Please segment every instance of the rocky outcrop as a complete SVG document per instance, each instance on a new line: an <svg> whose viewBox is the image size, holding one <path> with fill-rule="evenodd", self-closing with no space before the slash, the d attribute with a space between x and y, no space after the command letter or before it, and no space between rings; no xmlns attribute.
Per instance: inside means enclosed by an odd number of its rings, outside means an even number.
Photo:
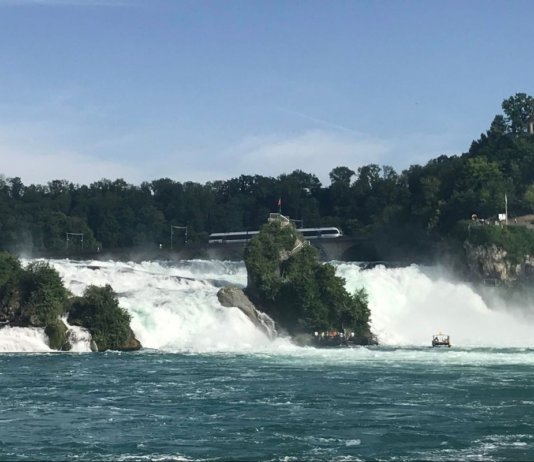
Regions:
<svg viewBox="0 0 534 462"><path fill-rule="evenodd" d="M235 307L241 310L251 321L258 328L271 338L276 337L276 331L274 321L264 313L256 309L254 305L243 291L243 290L235 286L229 286L219 290L217 294L218 299L222 306L227 307Z"/></svg>
<svg viewBox="0 0 534 462"><path fill-rule="evenodd" d="M464 247L466 256L467 264L471 278L478 281L496 283L510 283L521 280L534 280L534 258L529 255L525 255L520 262L513 261L510 257L507 251L493 244L488 246L480 245L473 245L466 241Z"/></svg>
<svg viewBox="0 0 534 462"><path fill-rule="evenodd" d="M129 335L125 342L123 343L119 349L121 351L135 351L139 350L143 347L142 346L140 342L135 336L133 331L130 327L129 331Z"/></svg>

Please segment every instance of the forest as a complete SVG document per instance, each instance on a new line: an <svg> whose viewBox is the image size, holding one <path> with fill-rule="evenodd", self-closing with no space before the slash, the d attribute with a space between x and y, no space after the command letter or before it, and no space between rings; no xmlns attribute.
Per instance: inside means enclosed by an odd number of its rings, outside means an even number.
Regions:
<svg viewBox="0 0 534 462"><path fill-rule="evenodd" d="M495 116L487 131L473 141L468 151L460 155L440 156L423 165L413 165L399 173L390 167L371 164L352 169L346 166L335 167L329 174L331 184L323 186L314 174L298 170L275 177L242 175L228 180L201 183L175 181L168 177L136 185L130 184L121 179L103 179L89 185L78 185L65 180L54 180L45 185L24 185L20 178L0 177L0 249L16 253L63 252L72 248L89 252L128 248L178 248L184 245L207 242L209 233L260 229L269 213L277 211L280 199L282 213L305 227L339 226L347 236L367 237L405 250L405 254L431 254L438 246L454 238L458 223L475 215L481 218L493 219L503 212L505 194L510 217L534 213L534 138L530 125L534 112L534 98L524 93L518 93L502 102L503 113Z"/></svg>

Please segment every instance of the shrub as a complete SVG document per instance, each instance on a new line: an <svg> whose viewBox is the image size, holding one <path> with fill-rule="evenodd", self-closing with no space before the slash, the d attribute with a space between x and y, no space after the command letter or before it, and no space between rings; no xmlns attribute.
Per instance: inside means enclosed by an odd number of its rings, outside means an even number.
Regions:
<svg viewBox="0 0 534 462"><path fill-rule="evenodd" d="M69 293L64 286L58 272L43 261L29 264L26 269L22 271L19 282L21 310L21 318L25 319L31 324L35 326L45 326L48 324L52 324L62 315L66 312Z"/></svg>
<svg viewBox="0 0 534 462"><path fill-rule="evenodd" d="M45 328L45 333L49 339L49 345L51 349L68 351L71 347L67 337L67 328L63 322L58 319L54 323L48 324Z"/></svg>
<svg viewBox="0 0 534 462"><path fill-rule="evenodd" d="M117 296L110 285L100 287L92 286L87 287L82 297L75 297L72 301L69 311L69 323L76 325L81 325L89 330L100 351L111 349L115 350L120 349L128 340L131 334L130 325L131 318L127 311L119 306Z"/></svg>

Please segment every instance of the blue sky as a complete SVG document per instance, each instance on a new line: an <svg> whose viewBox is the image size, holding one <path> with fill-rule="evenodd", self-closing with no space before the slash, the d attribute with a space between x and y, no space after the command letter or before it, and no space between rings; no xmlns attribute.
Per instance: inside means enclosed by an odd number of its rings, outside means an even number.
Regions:
<svg viewBox="0 0 534 462"><path fill-rule="evenodd" d="M489 125L504 99L518 92L534 93L533 3L525 1L322 1L82 0L0 0L0 172L7 177L20 176L25 184L64 179L85 185L103 178L123 178L134 185L166 176L178 181L210 181L248 174L277 175L299 169L316 174L326 187L329 172L338 165L356 168L369 163L392 166L399 172L413 164L422 164L440 155L462 154Z"/></svg>

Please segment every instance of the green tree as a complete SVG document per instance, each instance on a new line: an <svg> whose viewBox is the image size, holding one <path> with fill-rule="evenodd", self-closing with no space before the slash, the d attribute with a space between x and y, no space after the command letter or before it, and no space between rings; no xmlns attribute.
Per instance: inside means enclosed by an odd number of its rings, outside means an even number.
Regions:
<svg viewBox="0 0 534 462"><path fill-rule="evenodd" d="M534 98L524 93L517 93L502 102L502 108L506 115L505 120L511 133L516 134L521 134L527 132L527 122L532 115L534 115Z"/></svg>
<svg viewBox="0 0 534 462"><path fill-rule="evenodd" d="M69 294L62 281L58 272L48 264L44 262L35 262L29 264L22 273L19 280L21 307L21 318L27 320L30 325L37 326L44 326L55 323L59 317L66 312Z"/></svg>
<svg viewBox="0 0 534 462"><path fill-rule="evenodd" d="M82 297L76 297L72 300L69 311L69 323L76 325L81 325L89 330L100 351L111 349L116 350L122 349L127 342L131 335L130 322L131 318L127 311L119 306L117 295L109 285L102 287L92 285L86 288Z"/></svg>

